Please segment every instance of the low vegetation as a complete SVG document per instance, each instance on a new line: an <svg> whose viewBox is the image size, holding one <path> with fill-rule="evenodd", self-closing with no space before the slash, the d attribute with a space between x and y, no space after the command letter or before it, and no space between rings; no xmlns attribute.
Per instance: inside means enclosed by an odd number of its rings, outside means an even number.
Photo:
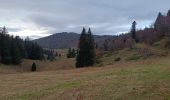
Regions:
<svg viewBox="0 0 170 100"><path fill-rule="evenodd" d="M122 63L111 65L106 65L105 67L95 68L73 69L71 70L49 71L33 73L28 73L18 74L20 73L12 74L4 74L0 75L1 80L0 85L1 90L0 99L7 100L32 100L36 99L43 100L84 100L108 100L112 99L117 100L122 100L126 99L131 100L149 100L147 99L154 100L166 100L170 99L170 76L169 57L160 59L158 58L138 61L136 62Z"/></svg>

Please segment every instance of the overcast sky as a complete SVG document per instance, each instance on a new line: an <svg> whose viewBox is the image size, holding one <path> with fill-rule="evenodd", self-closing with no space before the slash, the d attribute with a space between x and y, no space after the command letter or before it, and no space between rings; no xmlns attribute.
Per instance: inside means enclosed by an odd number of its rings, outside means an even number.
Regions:
<svg viewBox="0 0 170 100"><path fill-rule="evenodd" d="M138 24L138 28L143 28L152 24L157 16L158 12L166 13L170 8L170 0L0 0L0 26L6 26L10 34L22 36L29 36L33 38L37 38L41 37L60 32L76 32L80 33L83 27L91 27L94 34L105 35L113 35L129 31L132 21L136 20Z"/></svg>

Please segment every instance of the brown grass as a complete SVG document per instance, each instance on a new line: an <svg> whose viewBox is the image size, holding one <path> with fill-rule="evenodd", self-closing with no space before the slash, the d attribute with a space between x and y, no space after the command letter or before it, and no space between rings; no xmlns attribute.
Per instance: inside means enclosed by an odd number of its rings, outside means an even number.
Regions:
<svg viewBox="0 0 170 100"><path fill-rule="evenodd" d="M78 69L75 68L75 59L68 59L64 57L59 58L52 62L48 61L40 61L24 60L22 64L18 66L10 66L0 65L0 100L170 100L170 63L169 61L170 57L153 57L149 59L139 59L141 60L126 62L126 58L136 54L136 52L124 49L126 50L121 50L112 54L105 54L101 59L100 57L101 62L95 67L84 68ZM31 72L31 66L34 61L37 65L37 72ZM121 61L115 63L114 59L120 57ZM63 53L65 52L61 50Z"/></svg>
<svg viewBox="0 0 170 100"><path fill-rule="evenodd" d="M104 67L83 68L81 69L60 70L52 71L41 71L41 68L39 72L31 73L26 73L4 74L0 74L0 100L169 100L170 98L170 66L169 57L160 59L160 58L153 59L143 60L136 62L132 61L127 63L125 62L119 63L112 65L107 65ZM54 63L48 66L52 67Z"/></svg>
<svg viewBox="0 0 170 100"><path fill-rule="evenodd" d="M73 59L60 58L62 59L57 59L54 61L41 61L35 60L37 61L33 60L23 60L23 63L19 65L16 66L12 65L7 65L9 66L1 64L0 65L0 74L15 73L19 73L17 72L21 73L30 72L31 70L32 63L35 62L37 66L37 70L38 72L43 71L50 71L61 70L66 69L64 70L73 69L75 68L75 60Z"/></svg>

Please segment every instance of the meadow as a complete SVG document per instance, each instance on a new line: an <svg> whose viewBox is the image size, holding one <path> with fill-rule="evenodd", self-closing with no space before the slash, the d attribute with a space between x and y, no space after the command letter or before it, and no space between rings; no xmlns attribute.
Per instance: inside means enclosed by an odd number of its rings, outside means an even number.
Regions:
<svg viewBox="0 0 170 100"><path fill-rule="evenodd" d="M114 63L103 64L99 66L86 68L76 69L73 67L73 59L68 59L64 64L59 61L54 62L46 65L42 64L44 66L50 65L49 66L49 70L45 71L42 71L44 67L40 68L38 72L17 72L19 71L6 73L5 72L0 74L0 100L170 100L170 65L169 56L165 57L159 58L154 57L149 59L144 59L136 61L130 61L126 62L122 61ZM61 66L72 66L71 68L62 69L56 65ZM53 67L53 71L50 70Z"/></svg>

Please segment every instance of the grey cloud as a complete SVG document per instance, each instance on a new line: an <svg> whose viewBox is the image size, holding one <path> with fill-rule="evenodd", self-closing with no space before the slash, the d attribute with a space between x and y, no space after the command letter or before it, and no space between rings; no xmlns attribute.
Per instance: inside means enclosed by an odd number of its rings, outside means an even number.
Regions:
<svg viewBox="0 0 170 100"><path fill-rule="evenodd" d="M168 0L114 0L61 0L47 0L49 1L41 0L0 0L0 12L8 12L3 16L1 17L5 19L6 15L7 17L13 19L15 14L15 18L22 21L26 23L33 23L38 27L39 27L47 29L50 34L65 31L80 32L83 26L88 27L92 27L92 29L95 34L116 34L120 32L129 31L130 26L132 21L135 20L139 23L140 23L139 28L143 27L145 22L150 22L150 25L154 21L159 11L166 13L169 8L170 10L170 5L169 7L170 1ZM13 14L10 15L9 11Z"/></svg>
<svg viewBox="0 0 170 100"><path fill-rule="evenodd" d="M22 30L23 29L17 28L7 27L8 31L13 32L18 32Z"/></svg>

